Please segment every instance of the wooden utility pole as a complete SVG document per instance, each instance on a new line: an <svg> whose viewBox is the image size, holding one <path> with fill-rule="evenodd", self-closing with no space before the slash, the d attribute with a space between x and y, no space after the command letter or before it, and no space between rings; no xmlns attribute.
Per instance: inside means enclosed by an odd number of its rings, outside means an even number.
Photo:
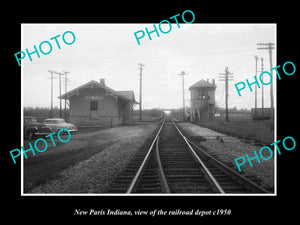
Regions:
<svg viewBox="0 0 300 225"><path fill-rule="evenodd" d="M142 74L143 66L144 66L146 65L140 63L137 65L141 66L138 68L140 71L140 98L139 102L140 101L139 116L139 120L142 121Z"/></svg>
<svg viewBox="0 0 300 225"><path fill-rule="evenodd" d="M262 85L262 117L264 117L264 85ZM261 72L265 71L264 70L263 63L263 58L261 58ZM263 76L261 78L263 83Z"/></svg>
<svg viewBox="0 0 300 225"><path fill-rule="evenodd" d="M254 112L255 115L255 119L257 116L257 85L255 85L255 114ZM257 76L257 66L258 56L255 55L256 66L255 73L256 78Z"/></svg>
<svg viewBox="0 0 300 225"><path fill-rule="evenodd" d="M225 73L221 73L218 75L224 75L226 76L221 76L219 80L221 81L225 81L225 96L226 112L226 119L227 123L229 121L228 112L228 95L229 97L228 92L228 81L232 81L233 79L232 73L229 72L228 67L225 67Z"/></svg>
<svg viewBox="0 0 300 225"><path fill-rule="evenodd" d="M58 74L59 80L59 96L61 96L61 75L62 75L65 73L57 72L54 71L54 73ZM62 118L62 106L61 97L60 100L60 118Z"/></svg>
<svg viewBox="0 0 300 225"><path fill-rule="evenodd" d="M46 78L51 79L51 114L50 118L53 118L53 79L55 79L57 78L53 76L54 71L50 70L47 71L50 72L51 76Z"/></svg>
<svg viewBox="0 0 300 225"><path fill-rule="evenodd" d="M273 78L273 71L271 69L273 68L272 57L272 49L274 49L274 43L268 42L270 43L257 43L257 45L261 45L266 46L268 47L259 47L257 48L258 50L265 49L269 51L270 68L270 71ZM272 112L272 116L273 114L274 105L273 94L273 82L271 82L270 91L271 106Z"/></svg>
<svg viewBox="0 0 300 225"><path fill-rule="evenodd" d="M184 82L184 76L189 74L184 73L186 72L184 71L182 71L181 74L177 74L181 76L182 76L182 85L183 99L183 121L185 117L185 97Z"/></svg>
<svg viewBox="0 0 300 225"><path fill-rule="evenodd" d="M64 79L63 77L63 82L65 82L65 95L67 92L67 83L70 82L70 81L67 76L70 72L64 71L63 72L65 75ZM65 121L67 119L66 106L67 100L65 97L64 115Z"/></svg>

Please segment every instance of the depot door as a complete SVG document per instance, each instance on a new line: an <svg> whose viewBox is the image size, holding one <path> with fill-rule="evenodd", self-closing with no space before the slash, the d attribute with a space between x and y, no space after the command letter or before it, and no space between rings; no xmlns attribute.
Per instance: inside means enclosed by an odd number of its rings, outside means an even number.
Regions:
<svg viewBox="0 0 300 225"><path fill-rule="evenodd" d="M91 101L90 104L90 117L94 118L95 117L97 116L98 108L98 101Z"/></svg>

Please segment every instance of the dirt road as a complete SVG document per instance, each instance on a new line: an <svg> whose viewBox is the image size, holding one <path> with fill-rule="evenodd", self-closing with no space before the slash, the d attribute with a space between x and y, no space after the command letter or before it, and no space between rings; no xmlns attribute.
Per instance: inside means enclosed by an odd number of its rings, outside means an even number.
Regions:
<svg viewBox="0 0 300 225"><path fill-rule="evenodd" d="M154 124L141 124L134 126L125 126L101 130L82 131L72 136L70 141L66 143L60 143L54 148L50 140L48 140L48 147L47 151L35 155L24 161L24 193L83 193L101 192L105 187L126 164L129 161L136 151L145 141L158 125Z"/></svg>

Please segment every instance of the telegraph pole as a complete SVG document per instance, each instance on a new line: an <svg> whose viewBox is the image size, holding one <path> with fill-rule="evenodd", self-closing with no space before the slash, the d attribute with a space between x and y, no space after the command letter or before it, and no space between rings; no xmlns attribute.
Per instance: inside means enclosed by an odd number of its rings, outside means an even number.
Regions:
<svg viewBox="0 0 300 225"><path fill-rule="evenodd" d="M221 81L225 81L225 96L226 112L226 119L227 123L229 121L228 112L228 95L229 97L228 92L228 81L232 81L233 79L232 73L229 72L228 67L225 67L225 73L221 73L218 75L224 75L226 76L221 76L219 80Z"/></svg>
<svg viewBox="0 0 300 225"><path fill-rule="evenodd" d="M183 98L183 121L185 117L185 97L184 82L184 76L189 74L184 73L186 72L184 71L182 71L180 75L179 73L178 75L182 76L182 84Z"/></svg>
<svg viewBox="0 0 300 225"><path fill-rule="evenodd" d="M59 96L61 96L61 75L62 75L65 73L57 72L54 71L54 73L58 74L59 80ZM61 97L60 100L60 118L62 118L62 106Z"/></svg>
<svg viewBox="0 0 300 225"><path fill-rule="evenodd" d="M67 82L71 82L70 81L67 76L70 72L66 71L64 71L62 72L66 75L65 76L63 80L64 83L65 81L65 95L67 92ZM67 100L65 97L65 105L64 109L65 121L67 119L66 106Z"/></svg>
<svg viewBox="0 0 300 225"><path fill-rule="evenodd" d="M262 85L262 117L264 117L264 87L263 86L265 85ZM265 71L264 70L263 63L263 58L261 58L261 72ZM263 76L261 78L263 83Z"/></svg>
<svg viewBox="0 0 300 225"><path fill-rule="evenodd" d="M55 79L57 78L53 76L54 71L50 70L47 71L51 74L51 76L46 78L51 79L51 118L53 118L53 79Z"/></svg>
<svg viewBox="0 0 300 225"><path fill-rule="evenodd" d="M255 85L255 119L257 116L257 85ZM255 55L256 66L255 75L257 78L257 66L258 56Z"/></svg>
<svg viewBox="0 0 300 225"><path fill-rule="evenodd" d="M142 120L142 74L143 66L145 66L145 65L140 63L137 65L141 66L138 68L140 71L140 103L139 114L139 118L141 122Z"/></svg>
<svg viewBox="0 0 300 225"><path fill-rule="evenodd" d="M272 49L274 49L274 43L268 42L270 43L257 43L257 45L267 46L265 47L259 47L257 48L258 50L265 49L269 51L270 68L270 71L273 78L273 73L271 69L273 68L272 59ZM271 82L270 91L271 106L272 112L272 116L273 114L274 105L273 94L273 82Z"/></svg>

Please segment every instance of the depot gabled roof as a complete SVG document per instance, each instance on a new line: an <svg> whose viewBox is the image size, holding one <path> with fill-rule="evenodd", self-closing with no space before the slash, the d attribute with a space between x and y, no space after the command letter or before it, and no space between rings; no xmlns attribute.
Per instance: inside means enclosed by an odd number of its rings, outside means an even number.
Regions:
<svg viewBox="0 0 300 225"><path fill-rule="evenodd" d="M116 91L103 84L100 83L94 80L92 80L78 87L73 89L66 93L58 97L59 98L64 99L68 99L72 96L78 94L81 89L86 88L92 88L96 87L101 88L105 90L110 94L117 96L126 101L132 101L135 103L139 103L135 101L134 92L132 91Z"/></svg>
<svg viewBox="0 0 300 225"><path fill-rule="evenodd" d="M209 87L216 88L216 85L213 84L209 82L202 79L201 80L197 82L191 86L190 85L189 90L194 88L205 87Z"/></svg>
<svg viewBox="0 0 300 225"><path fill-rule="evenodd" d="M136 102L134 94L134 92L130 90L131 91L117 91L118 93L124 96L129 99L134 101L135 103L139 103L137 102Z"/></svg>

